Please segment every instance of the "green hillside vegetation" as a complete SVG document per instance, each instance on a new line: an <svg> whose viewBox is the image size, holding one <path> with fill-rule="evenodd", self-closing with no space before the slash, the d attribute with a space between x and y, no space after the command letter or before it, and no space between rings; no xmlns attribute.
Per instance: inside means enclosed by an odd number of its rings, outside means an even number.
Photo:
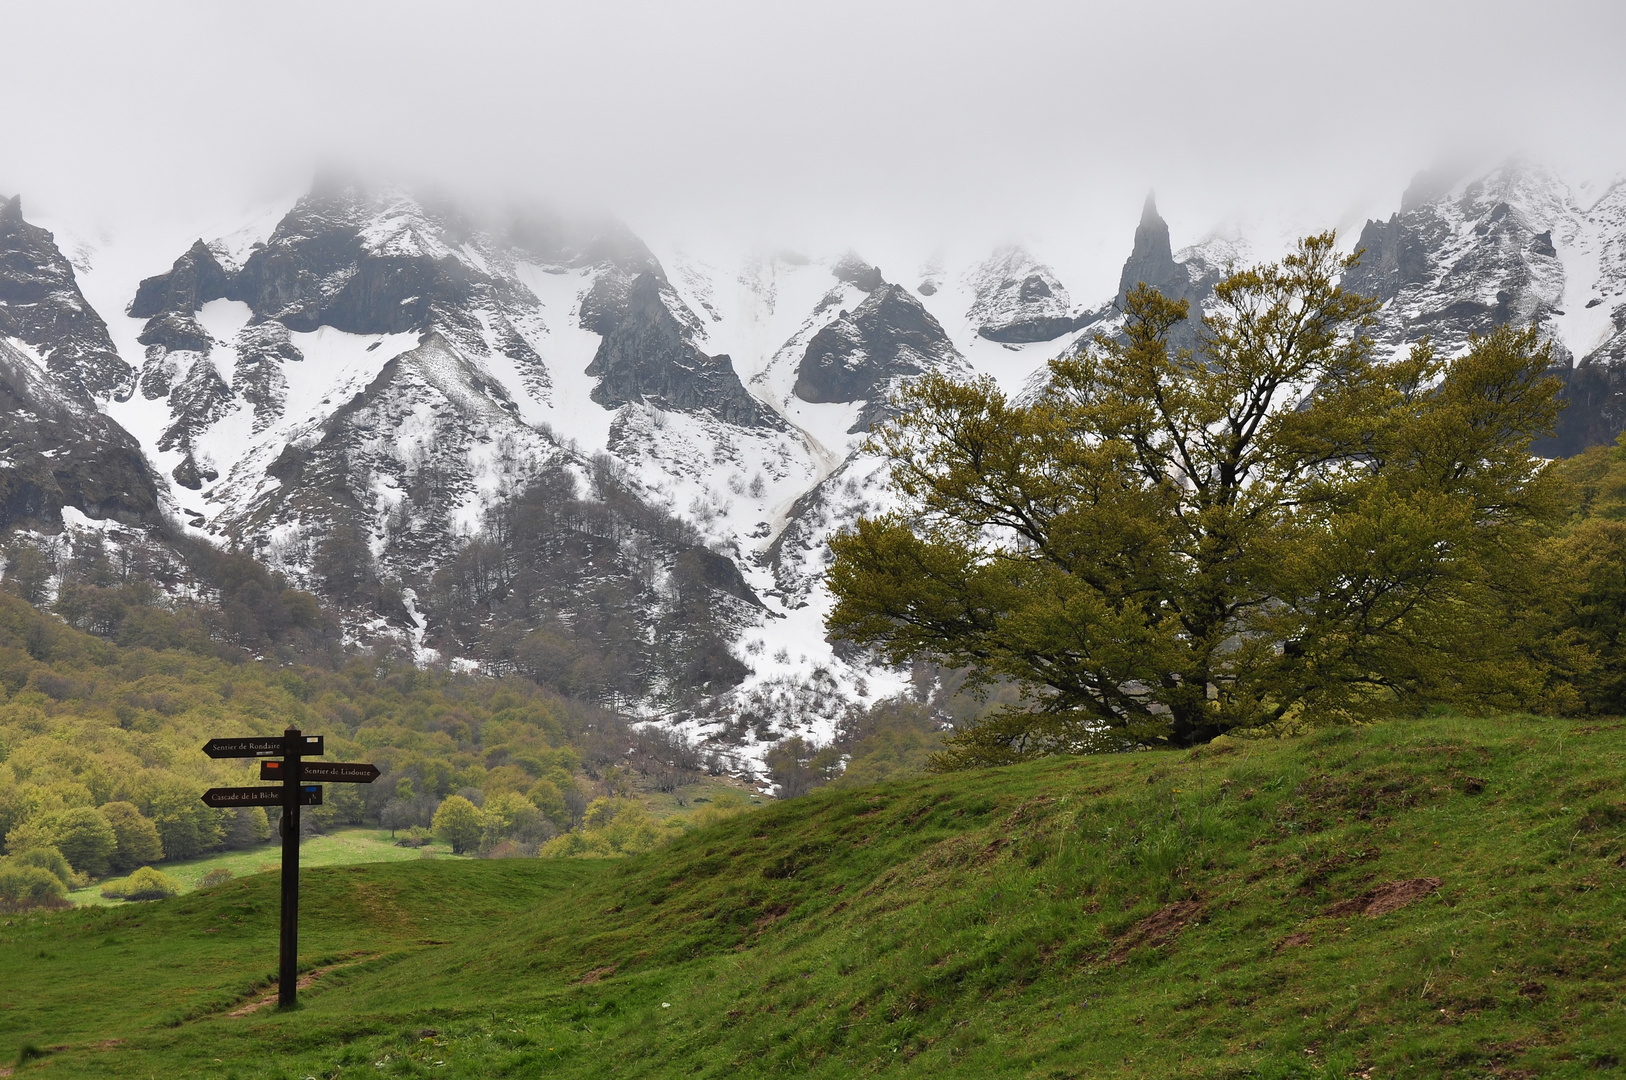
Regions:
<svg viewBox="0 0 1626 1080"><path fill-rule="evenodd" d="M50 846L65 855L79 884L145 866L258 847L273 831L263 809L211 810L198 800L207 786L258 783L257 762L209 760L200 749L209 737L280 733L287 724L327 736L327 760L372 760L385 774L372 785L329 784L324 805L304 815L316 830L369 823L393 830L429 829L441 801L460 794L482 808L473 851L528 855L549 839L579 825L593 800L676 790L701 778L704 762L663 735L630 733L624 720L603 710L559 697L526 680L461 677L357 656L339 668L261 663L204 648L123 645L67 626L16 597L0 592L0 856Z"/></svg>
<svg viewBox="0 0 1626 1080"><path fill-rule="evenodd" d="M1621 1066L1626 835L1621 724L1508 716L1482 720L1440 715L1277 740L1224 739L1204 749L1065 759L821 791L687 834L657 852L621 860L433 860L313 871L305 877L302 969L317 974L295 1012L230 1015L264 995L276 955L276 875L263 873L170 900L120 908L14 916L0 931L0 1052L33 1058L16 1073L61 1076L829 1076L1104 1077L1593 1076Z"/></svg>

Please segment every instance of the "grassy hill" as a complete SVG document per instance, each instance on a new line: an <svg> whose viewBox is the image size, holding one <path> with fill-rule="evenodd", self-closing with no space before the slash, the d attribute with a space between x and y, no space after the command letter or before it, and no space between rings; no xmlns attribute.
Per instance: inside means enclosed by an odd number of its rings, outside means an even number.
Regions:
<svg viewBox="0 0 1626 1080"><path fill-rule="evenodd" d="M0 1058L21 1076L399 1077L812 1076L1214 1077L1589 1076L1618 1074L1626 1060L1623 724L1438 717L1277 742L1228 742L1204 750L1065 760L814 794L699 830L652 854L618 862L433 860L314 870L305 877L302 967L320 970L295 1012L233 1014L263 995L276 961L276 875L263 873L156 904L13 917L0 930Z"/></svg>

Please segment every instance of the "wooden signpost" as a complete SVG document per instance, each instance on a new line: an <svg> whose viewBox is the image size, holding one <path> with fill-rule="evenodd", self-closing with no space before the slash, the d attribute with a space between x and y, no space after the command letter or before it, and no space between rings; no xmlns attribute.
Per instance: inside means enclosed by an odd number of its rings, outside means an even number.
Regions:
<svg viewBox="0 0 1626 1080"><path fill-rule="evenodd" d="M202 749L211 758L281 758L261 761L261 779L281 781L280 787L211 788L201 798L211 807L281 806L282 862L278 1001L281 1008L293 1007L296 999L297 959L298 877L300 828L299 811L300 805L321 805L323 789L310 781L370 783L381 774L375 765L359 763L304 762L304 757L324 754L324 736L307 736L290 726L281 737L213 738Z"/></svg>

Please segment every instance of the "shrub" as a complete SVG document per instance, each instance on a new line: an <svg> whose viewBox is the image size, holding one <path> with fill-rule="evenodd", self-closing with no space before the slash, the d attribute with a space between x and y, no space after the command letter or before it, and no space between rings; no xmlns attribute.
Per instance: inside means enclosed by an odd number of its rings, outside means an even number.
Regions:
<svg viewBox="0 0 1626 1080"><path fill-rule="evenodd" d="M14 865L35 867L48 871L59 879L65 888L70 889L74 886L73 874L69 862L55 846L42 846L23 851L12 857L11 861Z"/></svg>
<svg viewBox="0 0 1626 1080"><path fill-rule="evenodd" d="M16 857L0 858L0 911L18 911L38 907L69 907L66 897L67 890L63 881L50 871L39 866L22 864Z"/></svg>
<svg viewBox="0 0 1626 1080"><path fill-rule="evenodd" d="M180 890L179 884L169 877L149 867L141 867L125 878L106 883L101 891L103 897L133 901L156 900L176 895Z"/></svg>
<svg viewBox="0 0 1626 1080"><path fill-rule="evenodd" d="M735 792L725 792L718 795L707 805L696 810L685 824L693 828L702 828L749 811L751 807L744 796Z"/></svg>
<svg viewBox="0 0 1626 1080"><path fill-rule="evenodd" d="M233 872L229 869L222 867L218 867L207 872L201 880L200 887L211 888L225 883L233 879Z"/></svg>
<svg viewBox="0 0 1626 1080"><path fill-rule="evenodd" d="M681 833L681 826L674 822L656 822L639 801L628 798L598 798L588 808L580 828L542 844L539 854L544 857L620 857L647 852Z"/></svg>

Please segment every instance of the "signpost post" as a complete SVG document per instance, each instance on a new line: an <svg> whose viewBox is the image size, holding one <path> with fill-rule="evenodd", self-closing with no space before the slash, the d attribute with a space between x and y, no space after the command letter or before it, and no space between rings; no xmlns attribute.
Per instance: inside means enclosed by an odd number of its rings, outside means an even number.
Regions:
<svg viewBox="0 0 1626 1080"><path fill-rule="evenodd" d="M260 779L281 781L281 787L210 788L201 799L211 807L227 807L281 805L282 845L281 910L278 997L280 1009L292 1007L296 1002L297 970L298 869L300 832L299 809L301 805L321 805L323 789L308 781L370 783L381 774L375 765L362 763L303 762L304 757L324 754L324 736L308 736L290 726L281 737L211 739L202 749L211 757L282 758L261 761Z"/></svg>

